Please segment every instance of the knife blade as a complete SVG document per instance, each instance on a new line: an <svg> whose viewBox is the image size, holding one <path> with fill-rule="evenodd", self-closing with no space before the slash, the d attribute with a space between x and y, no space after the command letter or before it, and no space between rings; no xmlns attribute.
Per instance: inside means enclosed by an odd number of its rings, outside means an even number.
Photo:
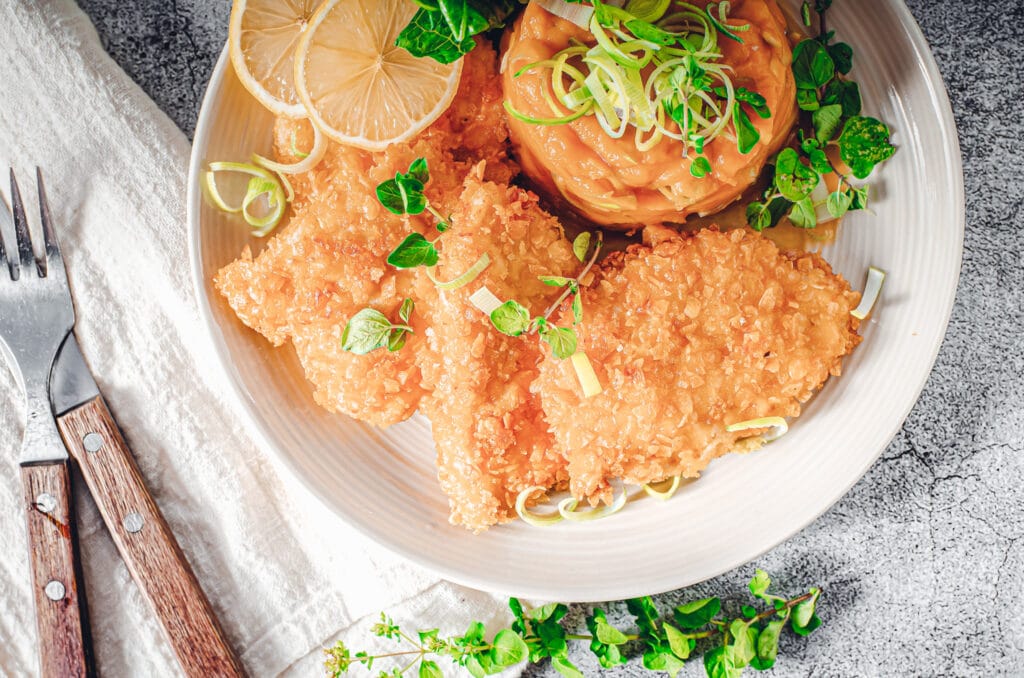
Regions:
<svg viewBox="0 0 1024 678"><path fill-rule="evenodd" d="M54 415L58 417L94 399L101 393L83 357L76 337L73 331L68 336L60 350L51 372L50 381L50 399Z"/></svg>

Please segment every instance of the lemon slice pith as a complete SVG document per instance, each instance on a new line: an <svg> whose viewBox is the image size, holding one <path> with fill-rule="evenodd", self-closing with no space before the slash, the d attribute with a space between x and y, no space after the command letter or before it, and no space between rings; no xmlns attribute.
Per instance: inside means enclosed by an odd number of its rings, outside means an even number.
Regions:
<svg viewBox="0 0 1024 678"><path fill-rule="evenodd" d="M451 64L441 64L429 58L416 58L393 43L416 11L417 5L407 0L327 0L317 11L300 37L294 57L294 79L299 98L322 131L336 141L370 150L380 150L390 144L405 141L423 130L446 110L457 90L462 66L461 60Z"/></svg>
<svg viewBox="0 0 1024 678"><path fill-rule="evenodd" d="M307 31L309 21L319 4L319 0L235 0L232 8L229 31L229 51L233 67L243 85L266 107L276 114L293 118L307 117L307 113L295 90L293 57L300 36Z"/></svg>

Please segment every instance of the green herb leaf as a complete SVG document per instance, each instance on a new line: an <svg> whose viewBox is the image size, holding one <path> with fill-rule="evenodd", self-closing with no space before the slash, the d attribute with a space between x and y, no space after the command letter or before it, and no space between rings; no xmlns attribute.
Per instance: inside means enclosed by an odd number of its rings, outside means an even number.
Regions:
<svg viewBox="0 0 1024 678"><path fill-rule="evenodd" d="M390 352L397 352L406 344L408 337L408 331L402 328L393 328L388 338L387 347Z"/></svg>
<svg viewBox="0 0 1024 678"><path fill-rule="evenodd" d="M859 115L861 111L862 102L859 87L856 82L846 80L834 79L825 86L822 103L827 104L840 104L842 108L843 117L849 117Z"/></svg>
<svg viewBox="0 0 1024 678"><path fill-rule="evenodd" d="M704 11L706 16L714 26L720 34L738 43L743 44L744 41L738 36L732 32L731 27L727 25L714 16L711 11L711 7L716 6L716 3L711 3L705 7Z"/></svg>
<svg viewBox="0 0 1024 678"><path fill-rule="evenodd" d="M826 153L820 149L812 149L807 155L813 169L823 175L828 174L834 171Z"/></svg>
<svg viewBox="0 0 1024 678"><path fill-rule="evenodd" d="M403 48L416 57L430 57L443 64L452 63L466 54L476 45L471 33L458 40L453 34L450 26L444 15L439 11L420 9L399 35L396 41L396 46Z"/></svg>
<svg viewBox="0 0 1024 678"><path fill-rule="evenodd" d="M760 134L754 126L740 104L736 102L733 109L734 124L737 134L737 146L740 153L745 154L749 153L754 147L760 139Z"/></svg>
<svg viewBox="0 0 1024 678"><path fill-rule="evenodd" d="M618 645L624 644L628 639L623 633L608 623L605 613L601 608L595 608L592 614L586 618L587 627L592 636L590 647L591 652L597 657L601 667L610 668L623 664L627 661L622 655Z"/></svg>
<svg viewBox="0 0 1024 678"><path fill-rule="evenodd" d="M809 591L813 594L811 598L796 605L792 611L792 617L793 625L803 627L808 625L815 612L817 600L820 590L813 588Z"/></svg>
<svg viewBox="0 0 1024 678"><path fill-rule="evenodd" d="M789 215L789 219L795 226L803 228L814 228L817 224L817 220L815 207L812 200L809 196L794 203Z"/></svg>
<svg viewBox="0 0 1024 678"><path fill-rule="evenodd" d="M761 631L758 637L756 650L757 656L751 661L751 665L758 670L765 670L773 666L777 657L779 637L784 626L785 622L781 620L773 620L766 625Z"/></svg>
<svg viewBox="0 0 1024 678"><path fill-rule="evenodd" d="M497 330L509 336L518 336L527 331L530 327L531 322L529 312L526 308L514 300L509 300L497 307L490 315L491 322ZM550 606L546 606L531 611L529 615L531 619L544 620L534 616L540 610L544 610Z"/></svg>
<svg viewBox="0 0 1024 678"><path fill-rule="evenodd" d="M749 204L746 209L747 223L755 230L759 232L777 225L779 221L791 207L792 203L780 197L764 202L754 202Z"/></svg>
<svg viewBox="0 0 1024 678"><path fill-rule="evenodd" d="M801 10L801 15L802 21L804 26L811 27L811 8L809 2L806 0L802 3Z"/></svg>
<svg viewBox="0 0 1024 678"><path fill-rule="evenodd" d="M388 256L387 263L398 269L407 269L422 266L435 266L438 261L438 253L433 243L429 242L421 233L412 233L403 240Z"/></svg>
<svg viewBox="0 0 1024 678"><path fill-rule="evenodd" d="M376 191L378 199L385 208L396 214L419 214L423 212L426 206L426 200L423 192L424 186L422 182L410 176L398 172L395 179L388 180L378 185Z"/></svg>
<svg viewBox="0 0 1024 678"><path fill-rule="evenodd" d="M366 308L356 313L347 323L342 336L342 349L359 355L363 355L386 345L391 334L392 324L384 314L374 309Z"/></svg>
<svg viewBox="0 0 1024 678"><path fill-rule="evenodd" d="M658 44L667 46L676 43L678 38L677 34L668 32L650 23L636 19L631 19L624 23L625 27L637 38Z"/></svg>
<svg viewBox="0 0 1024 678"><path fill-rule="evenodd" d="M829 193L826 203L826 207L830 215L836 218L841 218L849 209L853 200L853 195L845 191L837 191Z"/></svg>
<svg viewBox="0 0 1024 678"><path fill-rule="evenodd" d="M842 107L840 104L829 104L821 107L812 113L812 121L815 131L815 137L823 145L832 139L836 132L843 116Z"/></svg>
<svg viewBox="0 0 1024 678"><path fill-rule="evenodd" d="M807 111L816 111L820 106L817 89L798 89L796 98L799 109Z"/></svg>
<svg viewBox="0 0 1024 678"><path fill-rule="evenodd" d="M793 49L793 57L792 68L797 88L815 90L823 86L835 76L835 65L827 49L818 40L803 40Z"/></svg>
<svg viewBox="0 0 1024 678"><path fill-rule="evenodd" d="M657 621L659 614L654 604L653 600L649 595L644 597L632 599L626 601L627 609L635 618L641 636L657 637Z"/></svg>
<svg viewBox="0 0 1024 678"><path fill-rule="evenodd" d="M748 585L748 589L753 596L771 603L772 597L767 595L767 591L770 586L771 582L769 575L763 569L757 569L754 576L750 581Z"/></svg>
<svg viewBox="0 0 1024 678"><path fill-rule="evenodd" d="M589 251L592 236L590 232L584 231L577 235L574 240L572 246L574 254L580 262L585 262Z"/></svg>
<svg viewBox="0 0 1024 678"><path fill-rule="evenodd" d="M711 621L721 610L721 600L715 596L686 603L675 608L674 619L681 628L688 629L699 629Z"/></svg>
<svg viewBox="0 0 1024 678"><path fill-rule="evenodd" d="M399 310L399 316L402 321L408 323L410 316L414 309L414 301L410 298L405 298L402 303Z"/></svg>
<svg viewBox="0 0 1024 678"><path fill-rule="evenodd" d="M492 660L496 665L504 667L515 665L527 658L529 651L527 644L519 634L509 629L503 629L497 633L492 643Z"/></svg>
<svg viewBox="0 0 1024 678"><path fill-rule="evenodd" d="M659 647L651 649L644 653L643 658L642 665L649 670L666 672L673 678L684 666L684 662L668 649Z"/></svg>
<svg viewBox="0 0 1024 678"><path fill-rule="evenodd" d="M508 603L511 611L516 619L511 626L512 630L522 635L526 635L528 628L525 614L521 603L516 597L510 597Z"/></svg>
<svg viewBox="0 0 1024 678"><path fill-rule="evenodd" d="M573 321L575 325L582 321L583 313L583 309L581 295L577 292L574 297L571 306L573 314Z"/></svg>
<svg viewBox="0 0 1024 678"><path fill-rule="evenodd" d="M560 674L566 678L585 678L584 674L570 661L564 657L556 657L552 659L552 667Z"/></svg>
<svg viewBox="0 0 1024 678"><path fill-rule="evenodd" d="M792 623L791 627L794 633L799 636L806 636L811 634L816 629L821 626L822 622L820 618L815 614L810 619L806 626L798 626Z"/></svg>
<svg viewBox="0 0 1024 678"><path fill-rule="evenodd" d="M430 179L428 164L426 159L421 157L414 160L411 164L406 175L411 178L417 180L425 185Z"/></svg>
<svg viewBox="0 0 1024 678"><path fill-rule="evenodd" d="M742 673L742 669L738 669L734 664L730 648L724 647L718 647L704 654L704 666L708 678L739 678Z"/></svg>
<svg viewBox="0 0 1024 678"><path fill-rule="evenodd" d="M556 287L563 287L568 285L573 281L569 278L558 276L538 276L539 280L546 285Z"/></svg>
<svg viewBox="0 0 1024 678"><path fill-rule="evenodd" d="M792 202L797 202L809 196L819 181L819 175L815 170L803 164L800 160L798 153L793 148L786 148L777 155L774 184L783 197Z"/></svg>
<svg viewBox="0 0 1024 678"><path fill-rule="evenodd" d="M866 209L868 204L869 190L868 184L861 187L851 187L850 190L852 196L852 200L850 208L852 210L859 210Z"/></svg>
<svg viewBox="0 0 1024 678"><path fill-rule="evenodd" d="M847 120L839 139L840 157L851 169L854 176L859 179L866 178L877 164L891 157L895 151L895 147L891 146L889 129L885 124L874 118L857 116Z"/></svg>
<svg viewBox="0 0 1024 678"><path fill-rule="evenodd" d="M679 658L684 660L688 658L695 646L695 640L691 637L670 624L664 623L663 625L670 648L673 654Z"/></svg>
<svg viewBox="0 0 1024 678"><path fill-rule="evenodd" d="M689 170L692 176L696 178L702 178L711 172L711 167L710 163L706 157L702 155L698 155L691 162Z"/></svg>
<svg viewBox="0 0 1024 678"><path fill-rule="evenodd" d="M435 662L423 659L420 663L418 674L420 678L444 678L444 675L439 666Z"/></svg>
<svg viewBox="0 0 1024 678"><path fill-rule="evenodd" d="M733 664L738 668L746 667L756 655L757 630L751 624L738 619L732 621L729 629L733 638L731 643Z"/></svg>
<svg viewBox="0 0 1024 678"><path fill-rule="evenodd" d="M771 114L765 97L758 93L741 86L735 89L734 94L736 100L750 105L757 115L764 119L770 118ZM714 92L725 99L727 93L725 88L716 88Z"/></svg>
<svg viewBox="0 0 1024 678"><path fill-rule="evenodd" d="M848 74L852 68L853 50L851 46L846 43L839 42L829 46L827 50L835 65L836 70L843 75Z"/></svg>
<svg viewBox="0 0 1024 678"><path fill-rule="evenodd" d="M571 328L564 328L551 325L542 325L539 331L540 338L551 347L553 356L559 359L563 359L571 357L576 352L577 346L577 337L575 331Z"/></svg>

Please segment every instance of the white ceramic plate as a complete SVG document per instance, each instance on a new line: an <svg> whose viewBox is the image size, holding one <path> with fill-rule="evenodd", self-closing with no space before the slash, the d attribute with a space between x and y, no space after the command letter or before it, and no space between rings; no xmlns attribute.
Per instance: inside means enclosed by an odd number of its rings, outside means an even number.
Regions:
<svg viewBox="0 0 1024 678"><path fill-rule="evenodd" d="M437 485L429 423L420 416L384 431L317 408L292 349L276 349L240 323L212 287L211 276L251 242L246 230L203 202L199 176L207 161L245 159L254 151L266 154L271 146L271 115L249 96L234 75L225 51L215 69L198 122L190 168L188 206L190 251L199 305L219 360L259 439L331 510L380 543L461 585L537 599L599 601L660 592L690 585L743 564L795 534L831 506L866 472L901 426L924 385L945 332L958 279L964 232L963 178L954 121L940 74L918 27L901 0L860 0L836 3L829 22L855 50L854 76L861 86L866 112L891 124L898 151L872 182L874 215L858 212L846 219L838 243L824 253L833 266L859 288L869 264L889 271L883 298L871 321L862 327L864 341L844 366L844 377L830 381L785 437L760 453L722 458L668 502L638 501L616 516L589 524L566 524L542 529L515 522L478 535L448 524L448 502Z"/></svg>

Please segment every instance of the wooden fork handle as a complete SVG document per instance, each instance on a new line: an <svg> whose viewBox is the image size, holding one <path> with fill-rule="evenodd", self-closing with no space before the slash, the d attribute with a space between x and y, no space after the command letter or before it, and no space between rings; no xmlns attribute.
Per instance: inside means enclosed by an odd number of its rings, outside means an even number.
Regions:
<svg viewBox="0 0 1024 678"><path fill-rule="evenodd" d="M130 572L157 616L186 675L205 678L243 676L244 672L191 568L161 513L147 490L132 455L102 398L98 397L56 419L68 450L77 461L115 543Z"/></svg>
<svg viewBox="0 0 1024 678"><path fill-rule="evenodd" d="M34 463L21 466L32 571L32 586L36 612L40 660L40 674L46 678L95 676L89 633L85 596L82 581L68 465L66 461Z"/></svg>

